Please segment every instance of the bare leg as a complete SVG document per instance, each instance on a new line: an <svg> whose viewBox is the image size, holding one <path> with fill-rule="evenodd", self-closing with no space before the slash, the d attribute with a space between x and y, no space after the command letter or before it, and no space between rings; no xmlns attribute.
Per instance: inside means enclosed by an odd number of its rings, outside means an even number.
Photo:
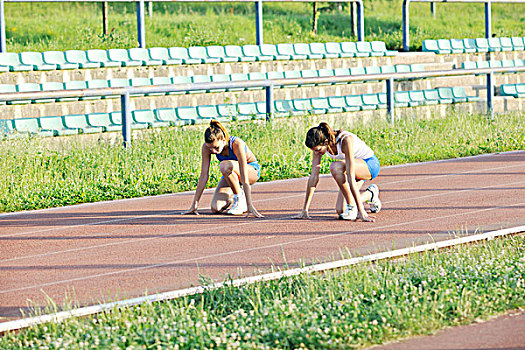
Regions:
<svg viewBox="0 0 525 350"><path fill-rule="evenodd" d="M213 196L211 203L211 209L213 213L223 213L231 206L233 193L231 189L226 180L223 177L219 182Z"/></svg>
<svg viewBox="0 0 525 350"><path fill-rule="evenodd" d="M344 204L345 202L344 197L341 191L342 190L340 190L337 197L336 204L336 211L339 215L340 214L344 211ZM361 198L363 202L365 202L370 199L371 195L369 192L362 192L361 194ZM364 183L364 180L360 180L356 182L358 189L361 189ZM350 205L354 206L355 205L355 201L351 195L351 201Z"/></svg>
<svg viewBox="0 0 525 350"><path fill-rule="evenodd" d="M339 161L331 163L330 168L331 173L340 189L336 203L336 211L339 215L343 210L345 199L351 206L355 206L355 200L351 194L349 184L347 179L345 162ZM359 190L364 185L364 180L370 179L371 177L368 167L364 161L360 159L355 159L356 164L355 167L356 184ZM360 196L362 201L364 202L370 199L370 194L366 192Z"/></svg>

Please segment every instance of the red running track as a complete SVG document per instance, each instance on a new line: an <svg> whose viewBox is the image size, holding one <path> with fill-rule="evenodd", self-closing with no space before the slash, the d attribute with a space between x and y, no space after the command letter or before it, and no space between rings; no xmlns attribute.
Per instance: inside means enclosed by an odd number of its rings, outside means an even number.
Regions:
<svg viewBox="0 0 525 350"><path fill-rule="evenodd" d="M305 178L256 184L253 188L256 207L267 218L261 219L212 215L208 207L213 190L207 190L203 196L200 216L181 216L180 212L190 207L193 192L81 205L51 209L0 215L0 322L20 318L20 310L30 306L43 306L47 295L59 305L63 304L66 294L73 294L80 306L184 288L199 284L201 274L214 280L223 280L225 276L251 275L285 263L293 267L302 261L309 263L339 258L342 251L349 250L353 255L369 253L450 238L452 232L464 234L525 225L525 151L513 152L385 168L374 182L378 184L384 209L377 214L375 223L338 221L333 208L337 192L335 183L330 176L322 176L311 207L312 220L299 220L290 218L300 212L304 200Z"/></svg>

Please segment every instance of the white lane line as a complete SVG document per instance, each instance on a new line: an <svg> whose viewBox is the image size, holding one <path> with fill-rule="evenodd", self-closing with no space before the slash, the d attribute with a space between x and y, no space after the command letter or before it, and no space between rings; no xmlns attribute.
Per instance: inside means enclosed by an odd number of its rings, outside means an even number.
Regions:
<svg viewBox="0 0 525 350"><path fill-rule="evenodd" d="M164 215L170 215L180 213L181 209L174 211L168 211L159 213L122 218L101 221L89 223L70 225L30 231L21 232L12 234L0 235L0 238L21 236L52 231L56 231L75 228L108 224L113 224L119 222L144 219ZM462 175L477 172L485 172L525 166L521 163L512 165L491 168L470 170L462 172L424 176L424 177L413 178L382 183L381 186L385 186L402 183L422 181L432 179ZM304 193L295 195L256 200L253 202L258 203L279 200L279 201L304 196ZM260 185L266 184L270 185L272 182L262 183ZM325 174L324 177L332 177L328 174ZM416 165L422 165L427 163L417 163ZM289 179L292 180L305 180L304 179ZM284 182L289 180L280 180ZM435 161L438 162L445 162L443 161Z"/></svg>
<svg viewBox="0 0 525 350"><path fill-rule="evenodd" d="M362 263L395 258L411 254L451 247L457 245L492 239L525 231L525 226L521 226L479 234L406 248L336 261L259 275L223 282L214 283L210 285L193 287L160 293L152 295L85 307L44 315L0 323L0 333L10 331L17 330L48 322L56 323L74 317L79 317L91 315L120 308L134 306L146 303L160 302L175 299L180 297L201 294L207 291L214 290L227 286L239 287L244 285L280 279L284 277L296 276L302 274L309 274L346 267Z"/></svg>
<svg viewBox="0 0 525 350"><path fill-rule="evenodd" d="M164 238L169 238L184 235L210 231L209 226L201 229L179 232L171 234L158 235L150 237L131 239L122 241L88 246L38 254L23 256L19 256L6 259L0 259L0 263L10 262L15 261L34 258L39 258L68 253L95 249L113 246L118 246L126 244L131 244ZM222 229L221 230L249 225L255 223L262 224L271 223L277 221L292 219L295 215L290 216L280 217L272 219L250 221L217 227L214 230ZM448 191L439 193L390 201L382 203L387 204L418 200L431 197L436 197L450 195ZM469 192L473 192L481 190L488 189L495 187L500 187L503 185L499 183L482 187L457 190L453 193ZM519 182L504 184L504 186L509 186L525 184L525 180Z"/></svg>
<svg viewBox="0 0 525 350"><path fill-rule="evenodd" d="M288 246L299 243L309 242L342 236L350 234L354 234L383 229L388 229L396 227L440 220L461 216L493 211L498 209L511 208L517 206L525 205L525 202L501 206L499 206L452 214L437 217L422 219L370 228L356 231L347 231L285 242L283 242L262 246L236 250L197 257L171 261L171 262L155 264L128 269L124 269L106 273L90 275L81 277L44 283L23 287L4 290L0 290L0 294L4 294L45 287L55 285L99 278L104 277L117 275L149 269L190 262L196 262L208 259L228 256L237 254L263 250L272 248Z"/></svg>

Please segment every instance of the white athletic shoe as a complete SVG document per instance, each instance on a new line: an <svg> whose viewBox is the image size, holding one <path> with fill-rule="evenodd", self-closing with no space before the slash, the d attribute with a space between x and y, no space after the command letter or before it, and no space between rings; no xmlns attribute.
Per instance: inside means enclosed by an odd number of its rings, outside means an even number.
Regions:
<svg viewBox="0 0 525 350"><path fill-rule="evenodd" d="M240 215L244 214L247 210L247 207L246 198L243 190L241 186L241 191L238 195L234 194L233 197L233 202L231 207L227 212L228 214L233 215Z"/></svg>
<svg viewBox="0 0 525 350"><path fill-rule="evenodd" d="M338 218L341 220L356 220L358 211L357 208L357 207L346 204L344 212L340 214Z"/></svg>
<svg viewBox="0 0 525 350"><path fill-rule="evenodd" d="M370 204L370 211L373 213L377 213L381 210L382 206L382 204L379 198L379 189L377 185L373 184L372 184L365 190L370 192L371 196L370 200L366 201Z"/></svg>

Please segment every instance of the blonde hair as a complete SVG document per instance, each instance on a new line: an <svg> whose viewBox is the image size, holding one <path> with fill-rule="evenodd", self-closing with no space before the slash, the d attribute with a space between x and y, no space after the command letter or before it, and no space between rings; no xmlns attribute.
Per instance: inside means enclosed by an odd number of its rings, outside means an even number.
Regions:
<svg viewBox="0 0 525 350"><path fill-rule="evenodd" d="M308 130L305 141L305 145L309 148L313 148L319 145L324 145L327 141L330 146L335 144L336 137L338 133L333 131L329 125L325 122L321 122L317 127L314 127Z"/></svg>
<svg viewBox="0 0 525 350"><path fill-rule="evenodd" d="M219 121L215 120L211 120L210 122L210 126L205 130L204 138L206 143L211 143L216 140L221 139L223 139L229 142L229 134L227 130L225 128Z"/></svg>

